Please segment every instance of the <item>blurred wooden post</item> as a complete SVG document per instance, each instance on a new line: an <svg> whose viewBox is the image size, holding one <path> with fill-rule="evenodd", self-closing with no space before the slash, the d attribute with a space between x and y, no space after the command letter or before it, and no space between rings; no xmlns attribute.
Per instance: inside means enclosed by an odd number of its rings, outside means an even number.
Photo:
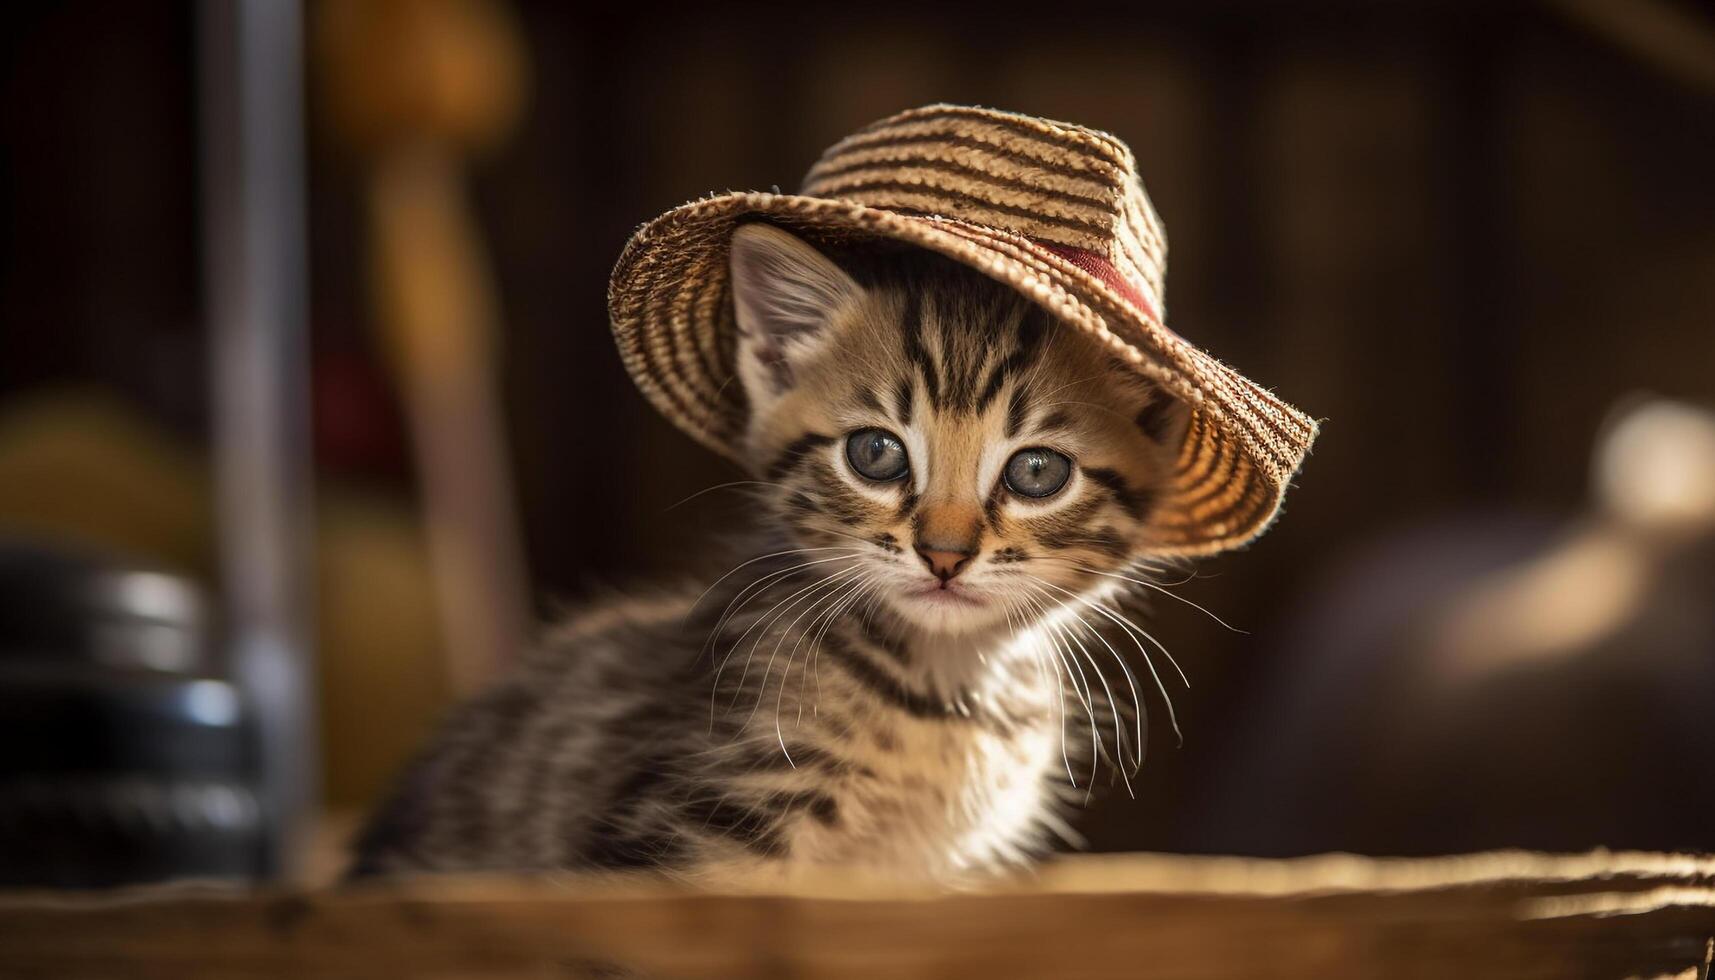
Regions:
<svg viewBox="0 0 1715 980"><path fill-rule="evenodd" d="M510 131L522 104L525 72L522 43L504 9L480 0L343 0L318 7L317 54L330 112L343 137L366 156L368 170L369 270L379 328L406 406L419 475L449 675L456 694L481 688L527 641L527 594L497 381L501 319L496 291L464 187L467 158L494 145Z"/></svg>
<svg viewBox="0 0 1715 980"><path fill-rule="evenodd" d="M210 332L213 436L223 601L233 677L244 693L258 733L261 798L269 830L260 870L269 877L294 875L320 794L308 611L309 470L302 124L301 10L295 0L203 0L200 11L205 303Z"/></svg>

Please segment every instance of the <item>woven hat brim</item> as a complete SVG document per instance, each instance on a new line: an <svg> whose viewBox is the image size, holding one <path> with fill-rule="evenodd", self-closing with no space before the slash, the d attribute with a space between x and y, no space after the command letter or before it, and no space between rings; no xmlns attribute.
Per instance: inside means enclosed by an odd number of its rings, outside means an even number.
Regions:
<svg viewBox="0 0 1715 980"><path fill-rule="evenodd" d="M903 213L823 198L764 193L728 193L685 204L644 225L623 249L609 284L609 313L622 360L641 390L660 412L704 445L742 464L748 410L734 371L735 327L728 291L727 248L739 221L761 217L824 245L877 237L930 249L1010 286L1112 351L1117 358L1191 407L1190 425L1152 523L1158 530L1151 550L1164 555L1203 556L1243 545L1268 527L1317 434L1316 422L1179 336L1089 271L1023 236L938 216Z"/></svg>

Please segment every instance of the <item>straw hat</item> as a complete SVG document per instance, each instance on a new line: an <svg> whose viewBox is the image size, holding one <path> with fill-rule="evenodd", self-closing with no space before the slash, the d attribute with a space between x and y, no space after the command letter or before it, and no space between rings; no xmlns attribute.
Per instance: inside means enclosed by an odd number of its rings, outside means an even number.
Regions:
<svg viewBox="0 0 1715 980"><path fill-rule="evenodd" d="M935 251L1011 286L1112 351L1119 360L1191 406L1191 419L1172 480L1156 512L1165 554L1209 554L1244 544L1267 528L1318 430L1314 421L1168 329L1163 323L1166 235L1139 181L1131 151L1111 135L1083 127L988 109L934 104L883 119L836 143L810 170L799 194L731 192L687 203L644 225L624 247L609 284L609 316L624 363L643 392L669 419L710 448L741 462L748 405L734 376L735 322L728 281L728 245L735 226L761 217L827 249L883 238Z"/></svg>

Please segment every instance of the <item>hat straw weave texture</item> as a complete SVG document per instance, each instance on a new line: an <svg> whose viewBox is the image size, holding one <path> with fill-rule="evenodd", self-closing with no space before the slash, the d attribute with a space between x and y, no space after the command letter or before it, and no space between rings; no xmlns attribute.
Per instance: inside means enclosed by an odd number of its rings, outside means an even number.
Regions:
<svg viewBox="0 0 1715 980"><path fill-rule="evenodd" d="M728 248L732 233L745 220L766 219L830 251L884 239L932 250L1010 286L1107 348L1123 363L1189 405L1192 419L1155 519L1159 533L1152 550L1167 555L1205 555L1244 544L1266 529L1317 434L1316 422L1166 328L1163 322L1167 244L1165 231L1144 191L1130 150L1113 136L1088 128L984 108L932 105L883 119L836 143L811 168L798 195L734 191L682 205L641 227L623 250L609 284L610 321L624 362L640 389L669 419L707 446L742 463L748 407L734 376L735 324L728 282Z"/></svg>

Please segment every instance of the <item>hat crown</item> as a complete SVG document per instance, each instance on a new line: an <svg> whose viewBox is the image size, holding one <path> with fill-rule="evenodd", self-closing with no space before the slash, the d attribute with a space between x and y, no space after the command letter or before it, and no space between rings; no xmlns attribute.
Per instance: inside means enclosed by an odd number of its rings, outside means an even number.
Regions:
<svg viewBox="0 0 1715 980"><path fill-rule="evenodd" d="M868 207L947 218L1017 234L1041 244L1093 254L1110 264L1134 288L1152 316L1163 316L1167 237L1138 177L1132 152L1121 140L1099 130L996 110L956 105L933 105L909 110L871 124L829 148L807 174L801 189L803 195L851 201Z"/></svg>

